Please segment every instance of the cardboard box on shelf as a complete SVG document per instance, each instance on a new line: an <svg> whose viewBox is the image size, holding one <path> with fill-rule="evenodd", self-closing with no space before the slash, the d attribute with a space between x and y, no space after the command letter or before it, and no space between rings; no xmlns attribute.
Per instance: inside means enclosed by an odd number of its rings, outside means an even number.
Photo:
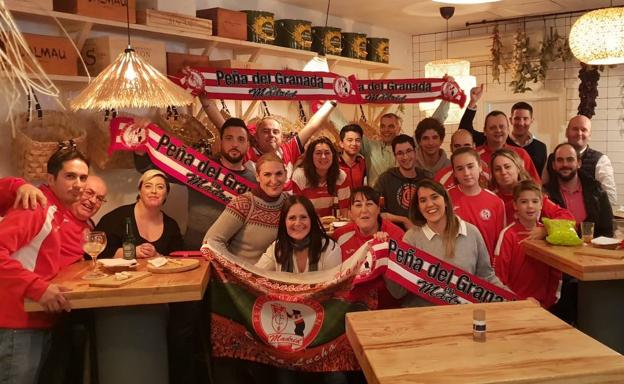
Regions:
<svg viewBox="0 0 624 384"><path fill-rule="evenodd" d="M211 20L194 17L168 12L150 9L137 10L137 23L150 26L162 27L173 32L187 32L196 33L200 35L208 36L212 35L212 22Z"/></svg>
<svg viewBox="0 0 624 384"><path fill-rule="evenodd" d="M111 0L107 1L81 0L54 0L54 10L56 11L72 13L85 16L110 20L125 22L127 21L127 16L126 3L129 7L129 17L130 23L136 23L136 0Z"/></svg>
<svg viewBox="0 0 624 384"><path fill-rule="evenodd" d="M167 66L167 74L174 76L180 74L183 68L188 66L191 67L210 67L210 60L208 56L187 54L180 53L166 52Z"/></svg>
<svg viewBox="0 0 624 384"><path fill-rule="evenodd" d="M264 66L258 63L249 62L226 59L224 60L218 60L210 61L208 66L211 68L226 68L247 69L266 69Z"/></svg>
<svg viewBox="0 0 624 384"><path fill-rule="evenodd" d="M118 55L126 49L127 45L127 39L123 37L104 36L100 37L87 39L82 49L82 56L91 76L95 76L100 73L103 69L116 59ZM136 52L140 56L162 73L166 73L166 53L165 44L161 42L132 39L131 41L132 47ZM81 67L81 72L85 70Z"/></svg>
<svg viewBox="0 0 624 384"><path fill-rule="evenodd" d="M152 9L180 14L189 16L194 17L196 16L196 7L195 0L136 0L136 4L137 10Z"/></svg>
<svg viewBox="0 0 624 384"><path fill-rule="evenodd" d="M78 54L73 46L67 37L61 37L24 33L22 34L34 56L36 57L43 70L48 74L75 76L78 72L77 67Z"/></svg>
<svg viewBox="0 0 624 384"><path fill-rule="evenodd" d="M213 26L213 35L240 40L247 40L247 15L243 12L235 11L222 8L212 8L208 9L201 9L196 12L197 17L204 18L212 20Z"/></svg>

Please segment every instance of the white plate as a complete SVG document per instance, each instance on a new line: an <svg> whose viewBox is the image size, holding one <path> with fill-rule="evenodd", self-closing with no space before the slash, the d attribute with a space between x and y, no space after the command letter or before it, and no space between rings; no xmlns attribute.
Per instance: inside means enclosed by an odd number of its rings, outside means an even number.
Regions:
<svg viewBox="0 0 624 384"><path fill-rule="evenodd" d="M602 236L591 240L591 243L597 245L613 245L618 244L622 241L617 239Z"/></svg>

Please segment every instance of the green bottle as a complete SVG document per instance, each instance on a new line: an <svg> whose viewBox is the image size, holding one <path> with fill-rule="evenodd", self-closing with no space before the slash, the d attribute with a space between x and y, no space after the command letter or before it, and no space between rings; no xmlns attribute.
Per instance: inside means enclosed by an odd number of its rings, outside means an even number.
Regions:
<svg viewBox="0 0 624 384"><path fill-rule="evenodd" d="M134 236L132 228L131 220L128 216L126 219L126 228L125 235L123 239L122 247L123 251L123 258L127 260L134 260L136 257L136 240Z"/></svg>

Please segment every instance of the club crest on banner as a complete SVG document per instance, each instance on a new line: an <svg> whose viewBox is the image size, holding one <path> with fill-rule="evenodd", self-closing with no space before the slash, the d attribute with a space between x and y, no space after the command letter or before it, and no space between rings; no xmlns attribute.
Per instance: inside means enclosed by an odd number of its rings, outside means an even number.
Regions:
<svg viewBox="0 0 624 384"><path fill-rule="evenodd" d="M309 300L293 302L284 301L268 296L260 296L255 301L252 312L252 322L254 329L266 344L285 352L295 352L306 348L317 336L323 323L324 317L323 307L316 301Z"/></svg>
<svg viewBox="0 0 624 384"><path fill-rule="evenodd" d="M149 123L149 121L139 120L134 120L133 122L127 125L120 125L119 128L122 132L121 137L122 142L128 147L133 149L139 147L143 145L147 142L148 136L148 131L147 126Z"/></svg>

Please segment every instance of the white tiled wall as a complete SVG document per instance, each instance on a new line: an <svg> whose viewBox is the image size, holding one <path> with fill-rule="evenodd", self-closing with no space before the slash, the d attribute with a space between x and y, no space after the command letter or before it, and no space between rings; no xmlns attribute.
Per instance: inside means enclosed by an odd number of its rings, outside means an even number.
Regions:
<svg viewBox="0 0 624 384"><path fill-rule="evenodd" d="M499 100L511 103L523 100L531 103L546 99L559 99L562 108L551 111L556 117L554 123L539 125L540 119L552 121L544 116L534 115L539 126L538 135L553 143L563 141L565 125L570 117L576 115L579 101L578 92L579 81L578 77L579 63L575 58L565 63L559 62L552 63L548 71L545 83L524 94L514 94L509 86L510 75L501 71L500 83L494 82L491 75L490 53L492 26L487 26L451 32L448 47L449 58L468 58L471 62L471 74L477 78L477 84L484 83L486 87L486 92L475 121L475 127L482 127L484 111L489 103ZM619 201L624 205L624 64L604 69L599 80L596 114L592 119L593 129L590 146L607 154L614 165ZM446 33L412 36L414 77L424 77L424 67L427 62L436 59L443 59L447 57ZM566 17L554 20L527 22L525 29L531 40L531 46L537 48L546 28L555 27L559 33L567 36L575 18ZM519 23L499 24L499 29L503 37L504 52L510 53L513 43L513 33L524 26ZM413 112L413 127L424 117L415 105ZM457 125L447 125L447 142L450 134L456 130Z"/></svg>

